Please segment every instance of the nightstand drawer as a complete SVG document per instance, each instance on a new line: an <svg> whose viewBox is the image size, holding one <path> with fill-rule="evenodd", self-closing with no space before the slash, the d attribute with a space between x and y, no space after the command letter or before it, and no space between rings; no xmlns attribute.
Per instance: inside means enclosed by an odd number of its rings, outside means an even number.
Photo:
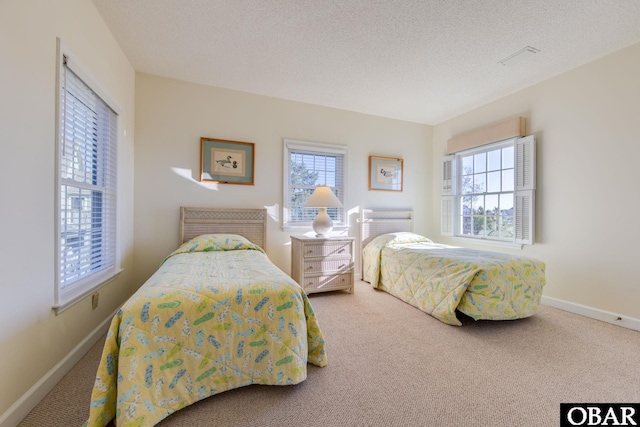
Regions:
<svg viewBox="0 0 640 427"><path fill-rule="evenodd" d="M349 242L337 242L335 243L311 244L305 244L303 257L307 258L318 257L324 257L329 256L340 255L351 256L351 248L352 244Z"/></svg>
<svg viewBox="0 0 640 427"><path fill-rule="evenodd" d="M305 260L303 273L305 275L323 273L321 274L333 273L351 269L352 265L351 257L347 258L326 259L320 260Z"/></svg>
<svg viewBox="0 0 640 427"><path fill-rule="evenodd" d="M305 277L302 284L303 289L308 293L314 292L335 290L342 289L347 289L352 287L352 276L351 272L346 274L343 274L327 276Z"/></svg>

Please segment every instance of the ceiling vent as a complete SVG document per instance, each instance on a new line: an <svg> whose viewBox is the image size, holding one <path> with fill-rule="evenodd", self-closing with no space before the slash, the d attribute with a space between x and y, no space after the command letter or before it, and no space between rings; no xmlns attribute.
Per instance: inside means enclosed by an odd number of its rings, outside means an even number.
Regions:
<svg viewBox="0 0 640 427"><path fill-rule="evenodd" d="M534 55L540 51L540 50L530 46L528 46L498 62L500 64L507 66L512 66Z"/></svg>

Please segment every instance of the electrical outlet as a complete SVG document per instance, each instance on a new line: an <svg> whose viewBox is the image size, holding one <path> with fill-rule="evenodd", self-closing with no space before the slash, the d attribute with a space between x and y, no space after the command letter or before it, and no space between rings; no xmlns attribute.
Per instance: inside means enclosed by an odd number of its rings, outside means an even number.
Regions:
<svg viewBox="0 0 640 427"><path fill-rule="evenodd" d="M99 294L100 293L96 292L92 295L92 309L96 309L98 307L99 299Z"/></svg>

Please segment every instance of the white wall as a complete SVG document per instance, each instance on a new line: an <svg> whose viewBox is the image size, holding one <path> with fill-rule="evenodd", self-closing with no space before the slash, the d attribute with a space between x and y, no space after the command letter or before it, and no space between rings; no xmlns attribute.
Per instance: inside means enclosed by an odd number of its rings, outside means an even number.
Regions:
<svg viewBox="0 0 640 427"><path fill-rule="evenodd" d="M179 245L179 206L196 206L256 208L268 207L273 215L268 224L267 252L273 262L286 272L290 269L289 233L280 229L280 207L282 203L283 138L348 145L348 179L347 209L382 207L413 207L416 218L416 231L426 232L427 201L431 200L431 172L427 166L431 164L431 128L423 125L200 85L137 73L136 84L135 215L135 238L136 282L142 284L157 267L164 257ZM255 186L221 184L213 191L198 185L200 169L200 137L209 137L255 143ZM368 155L404 157L405 183L403 192L368 191ZM187 170L191 180L173 172L172 168ZM358 235L357 225L352 215L351 235Z"/></svg>
<svg viewBox="0 0 640 427"><path fill-rule="evenodd" d="M163 257L178 245L178 206L269 207L274 217L269 222L268 254L282 270L289 272L289 233L280 230L280 205L282 201L282 138L348 145L349 149L347 208L354 211L364 207L412 207L415 212L415 231L438 237L440 160L448 137L520 114L538 139L537 244L516 253L540 258L548 264L546 296L639 318L640 284L635 271L640 228L635 224L640 205L634 173L640 158L640 84L640 45L636 45L433 127L182 82L143 74L136 74L89 0L1 0L0 5L0 222L3 243L0 247L0 285L4 297L0 314L0 414L5 414L103 321L156 269ZM52 309L54 285L54 171L56 36L66 44L123 109L119 159L120 246L125 273L101 290L99 307L93 311L87 298L56 317ZM198 185L201 136L252 142L256 143L255 186L221 185L214 191ZM371 192L367 189L368 155L396 156L405 158L405 190L401 193ZM191 180L180 176L172 168L190 171ZM134 182L134 123L135 127L135 187ZM358 235L355 222L349 234Z"/></svg>
<svg viewBox="0 0 640 427"><path fill-rule="evenodd" d="M133 233L133 199L134 71L89 0L1 0L0 5L0 163L0 233L3 239L0 248L0 287L2 291L0 318L0 420L13 404L17 402L117 308L131 292ZM119 151L120 220L119 231L124 271L119 278L102 289L98 308L92 311L89 297L57 316L52 309L54 294L54 251L56 239L54 233L54 168L56 101L56 37L60 37L65 45L77 55L78 59L122 108L121 129L128 132L126 137L121 136Z"/></svg>
<svg viewBox="0 0 640 427"><path fill-rule="evenodd" d="M528 133L536 135L537 143L536 244L516 253L539 258L547 263L547 285L544 291L545 296L634 318L640 320L640 281L637 273L640 236L638 217L640 210L640 192L637 176L640 163L640 43L627 48L440 124L434 128L432 167L436 173L433 180L429 230L435 236L440 228L438 222L440 161L445 151L447 139L458 134L515 116L526 116Z"/></svg>

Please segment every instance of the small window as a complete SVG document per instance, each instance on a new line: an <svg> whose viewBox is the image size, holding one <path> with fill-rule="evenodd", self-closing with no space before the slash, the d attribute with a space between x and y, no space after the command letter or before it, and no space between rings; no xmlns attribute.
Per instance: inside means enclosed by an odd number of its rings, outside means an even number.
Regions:
<svg viewBox="0 0 640 427"><path fill-rule="evenodd" d="M441 229L442 233L461 237L529 244L533 244L533 225L535 178L535 141L533 136L489 144L469 150L459 152L445 158L443 165L443 188Z"/></svg>
<svg viewBox="0 0 640 427"><path fill-rule="evenodd" d="M57 223L56 264L57 276L54 308L61 310L87 294L116 274L116 204L117 114L78 74L81 68L62 52L59 76L57 158L57 205L58 219Z"/></svg>
<svg viewBox="0 0 640 427"><path fill-rule="evenodd" d="M288 229L299 228L310 228L313 220L318 212L318 208L305 208L304 205L317 186L324 185L330 187L341 203L345 205L346 184L345 180L347 148L343 146L288 140L284 140L284 173L283 228ZM326 211L334 222L334 227L346 226L345 208L330 208Z"/></svg>

